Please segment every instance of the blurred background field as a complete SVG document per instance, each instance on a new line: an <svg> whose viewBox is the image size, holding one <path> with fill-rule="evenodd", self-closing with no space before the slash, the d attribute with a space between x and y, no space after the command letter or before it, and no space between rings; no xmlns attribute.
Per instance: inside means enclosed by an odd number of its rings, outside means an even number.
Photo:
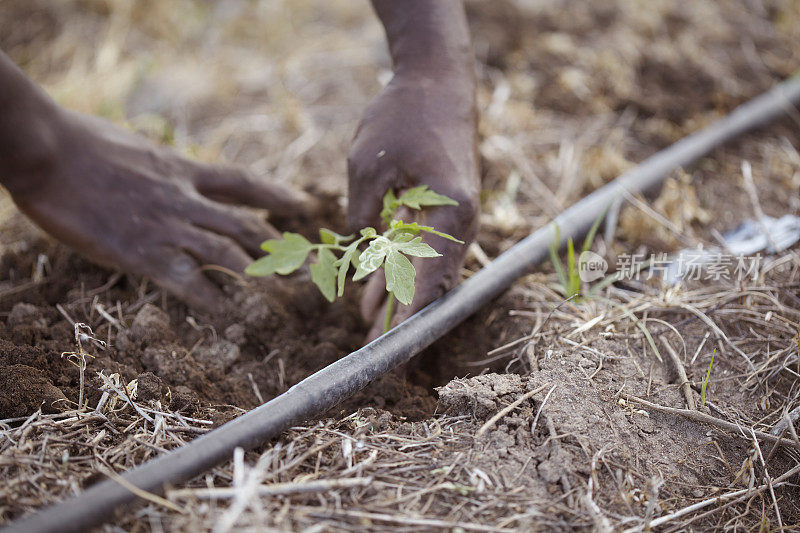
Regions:
<svg viewBox="0 0 800 533"><path fill-rule="evenodd" d="M362 109L391 74L381 30L367 1L159 1L88 0L59 2L6 0L0 7L3 25L0 47L66 107L108 117L206 160L227 160L246 165L259 175L344 194L345 154ZM467 1L479 71L484 186L489 203L485 222L530 228L649 154L719 116L797 69L800 6L792 0L737 0L690 2L624 0L595 2L501 0L496 2ZM499 197L513 193L521 218Z"/></svg>
<svg viewBox="0 0 800 533"><path fill-rule="evenodd" d="M635 313L662 341L676 347L693 387L699 388L717 348L709 394L717 417L766 432L797 404L798 258L792 250L771 261L747 300L735 285L672 289L651 285L610 287L603 301L562 305L550 266L520 281L503 297L433 348L426 363L404 380L393 376L319 422L306 424L238 462L229 463L167 495L174 507L151 502L124 510L107 530L353 529L464 530L641 530L649 519L764 481L764 472L747 440L625 403L623 391L675 408L686 407L674 367L657 361L626 309ZM793 0L468 0L466 4L477 59L482 196L481 232L462 273L467 276L569 205L652 154L730 111L800 69L800 2ZM0 48L64 107L99 115L202 160L236 162L261 176L336 197L346 207L346 152L362 111L392 74L382 31L366 0L62 0L0 0ZM76 493L108 470L122 471L274 395L353 348L364 334L352 307L322 308L297 281L275 304L261 293L241 300L241 313L206 323L143 282L89 265L30 226L4 196L0 209L3 270L0 274L1 360L7 377L29 364L74 402L78 374L62 361L58 376L47 368L73 342L71 317L93 326L112 346L88 371L120 372L125 385L140 386L140 404L158 410L167 422L159 429L131 408L122 409L107 422L52 424L69 414L46 414L2 428L9 440L0 445L0 520L5 521ZM619 253L653 253L718 242L717 235L756 215L742 175L742 161L751 162L760 207L767 215L800 214L800 113L795 113L672 175L647 209L627 206L613 235L601 235L594 246L612 265ZM796 483L770 500L766 490L729 508L719 504L671 521L664 529L787 530L800 520ZM148 341L195 369L188 379L136 343L140 325L157 323L178 333ZM493 414L535 387L557 384L552 396L539 393L478 440L476 433ZM453 402L438 402L433 385L495 402L483 410ZM221 341L236 344L241 361L221 371L214 358ZM321 481L329 484L313 491L270 495L275 485ZM772 478L798 465L796 452L777 453ZM685 306L699 310L728 335L728 344ZM246 476L267 488L260 498L241 490ZM321 334L294 322L326 320ZM167 387L187 402L167 401L159 395ZM116 326L96 310L119 309ZM751 356L758 370L746 367L737 349ZM196 419L180 428L174 411ZM26 412L29 416L41 398L32 395ZM522 337L525 342L487 354ZM123 334L131 347L116 347Z"/></svg>

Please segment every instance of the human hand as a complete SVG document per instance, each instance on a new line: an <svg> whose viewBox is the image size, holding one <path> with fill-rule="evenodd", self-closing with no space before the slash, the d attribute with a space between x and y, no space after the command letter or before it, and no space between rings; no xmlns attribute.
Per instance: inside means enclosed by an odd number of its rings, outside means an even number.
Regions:
<svg viewBox="0 0 800 533"><path fill-rule="evenodd" d="M100 119L61 109L49 128L53 149L45 164L37 165L29 187L18 187L10 191L17 206L46 232L95 262L145 276L193 306L208 310L219 304L222 291L203 274L202 266L212 264L242 273L264 239L277 233L260 213L226 204L240 204L269 210L270 214L282 216L303 213L307 202L306 194L257 180L242 168L204 164L187 159Z"/></svg>
<svg viewBox="0 0 800 533"><path fill-rule="evenodd" d="M383 196L390 189L400 192L414 186L427 185L434 191L456 200L460 205L426 208L415 217L418 222L454 236L468 243L474 239L477 229L477 215L479 203L479 182L476 147L476 116L474 98L474 82L471 77L418 75L408 72L397 75L368 107L356 133L348 158L349 192L348 218L352 229L379 225ZM454 286L466 253L466 246L427 233L423 239L443 256L413 261L417 274L416 290L411 306L398 306L393 324L401 322ZM365 289L361 306L362 315L369 321L377 317L368 338L376 338L383 330L383 313L378 311L385 303L384 277L373 274ZM411 212L398 217L410 223Z"/></svg>

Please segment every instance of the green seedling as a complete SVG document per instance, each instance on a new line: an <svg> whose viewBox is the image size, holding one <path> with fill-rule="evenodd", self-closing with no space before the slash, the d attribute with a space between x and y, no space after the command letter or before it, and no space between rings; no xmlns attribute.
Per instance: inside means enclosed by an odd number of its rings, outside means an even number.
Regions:
<svg viewBox="0 0 800 533"><path fill-rule="evenodd" d="M561 239L560 227L556 224L554 225L555 237L549 248L550 257L559 280L559 284L555 288L566 298L572 298L581 294L581 281L579 273L579 258L582 253L588 251L591 247L601 222L607 211L603 211L595 220L584 240L580 253L576 256L573 238L568 239L567 244L567 258L566 269L560 258L558 253L560 245Z"/></svg>
<svg viewBox="0 0 800 533"><path fill-rule="evenodd" d="M716 350L714 349L708 369L705 377L702 383L701 388L701 405L705 407L706 397L706 393L708 384L710 379L710 375L714 360Z"/></svg>
<svg viewBox="0 0 800 533"><path fill-rule="evenodd" d="M245 271L250 276L288 275L300 268L312 254L316 256L316 262L310 264L311 278L326 299L331 302L343 295L346 279L351 267L355 270L351 278L357 282L383 266L388 295L387 308L384 324L384 331L388 331L393 316L395 299L408 306L414 297L416 270L407 256L425 258L441 256L437 251L422 241L421 233L429 233L463 244L463 242L432 227L406 222L395 218L397 210L402 206L417 210L432 206L458 206L456 201L430 190L426 185L409 189L398 197L391 190L384 196L381 217L387 229L382 233L371 227L361 229L358 236L354 235L343 236L324 228L319 231L321 243L313 243L300 234L285 232L282 239L271 239L262 243L261 248L269 254L249 265Z"/></svg>

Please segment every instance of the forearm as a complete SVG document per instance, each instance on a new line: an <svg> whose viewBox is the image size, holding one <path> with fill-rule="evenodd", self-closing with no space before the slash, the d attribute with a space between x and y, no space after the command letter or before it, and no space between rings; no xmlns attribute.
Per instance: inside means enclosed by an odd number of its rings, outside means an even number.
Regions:
<svg viewBox="0 0 800 533"><path fill-rule="evenodd" d="M411 73L439 77L443 75L459 77L474 83L474 59L466 17L461 0L372 0L373 6L386 31L395 74Z"/></svg>
<svg viewBox="0 0 800 533"><path fill-rule="evenodd" d="M0 183L14 195L30 191L40 187L55 157L56 135L56 125L60 110L47 94L26 76L4 53L0 50Z"/></svg>

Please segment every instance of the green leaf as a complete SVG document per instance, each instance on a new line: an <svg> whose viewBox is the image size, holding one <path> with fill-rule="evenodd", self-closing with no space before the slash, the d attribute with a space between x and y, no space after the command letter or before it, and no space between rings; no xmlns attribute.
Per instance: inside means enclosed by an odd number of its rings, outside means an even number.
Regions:
<svg viewBox="0 0 800 533"><path fill-rule="evenodd" d="M350 257L350 261L354 269L358 269L359 265L360 265L360 258L359 254L355 253Z"/></svg>
<svg viewBox="0 0 800 533"><path fill-rule="evenodd" d="M396 195L391 188L383 197L383 208L380 214L381 219L388 225L395 213L400 204L397 199Z"/></svg>
<svg viewBox="0 0 800 533"><path fill-rule="evenodd" d="M257 273L250 275L269 275L275 273L286 275L296 270L305 262L308 254L314 247L306 238L299 234L287 232L283 234L283 239L272 239L262 243L261 248L270 255L255 262L247 269Z"/></svg>
<svg viewBox="0 0 800 533"><path fill-rule="evenodd" d="M319 231L321 241L323 244L334 245L339 245L347 242L353 239L355 237L352 235L344 236L334 232L326 228L321 228Z"/></svg>
<svg viewBox="0 0 800 533"><path fill-rule="evenodd" d="M414 239L416 234L411 232L395 232L389 239L394 243L405 243L410 241Z"/></svg>
<svg viewBox="0 0 800 533"><path fill-rule="evenodd" d="M442 256L437 251L430 246L422 241L421 237L417 237L412 240L404 243L400 243L397 247L399 251L408 255L425 258Z"/></svg>
<svg viewBox="0 0 800 533"><path fill-rule="evenodd" d="M389 227L390 230L394 230L397 232L405 232L415 234L419 234L421 231L421 226L417 222L409 223L404 222L400 220L395 219L390 222Z"/></svg>
<svg viewBox="0 0 800 533"><path fill-rule="evenodd" d="M416 235L421 232L425 232L433 234L461 244L465 244L464 242L448 234L439 231L430 226L424 226L420 225L416 222L410 223L406 223L400 220L393 220L390 225L390 229L397 231L410 232Z"/></svg>
<svg viewBox="0 0 800 533"><path fill-rule="evenodd" d="M298 269L304 263L309 252L313 249L313 245L301 235L287 232L283 234L283 239L272 239L262 243L261 248L269 253L269 255L259 259L246 268L245 273L252 276L265 276L275 274L288 274Z"/></svg>
<svg viewBox="0 0 800 533"><path fill-rule="evenodd" d="M337 284L337 293L340 298L343 295L346 277L351 264L357 272L360 264L358 246L370 237L363 236L349 244L345 249L342 256L333 263L338 269Z"/></svg>
<svg viewBox="0 0 800 533"><path fill-rule="evenodd" d="M359 256L359 263L356 272L353 277L353 281L358 281L370 273L376 270L382 265L388 251L392 250L392 243L386 237L378 236L370 244Z"/></svg>
<svg viewBox="0 0 800 533"><path fill-rule="evenodd" d="M426 206L431 206L458 205L458 202L446 196L437 193L429 189L428 185L423 185L409 189L402 194L397 200L400 205L404 205L418 210Z"/></svg>
<svg viewBox="0 0 800 533"><path fill-rule="evenodd" d="M336 296L336 282L337 270L334 264L336 257L331 251L325 248L321 248L318 252L318 262L310 265L311 279L318 287L323 295L328 301L333 302Z"/></svg>
<svg viewBox="0 0 800 533"><path fill-rule="evenodd" d="M275 273L275 267L276 259L271 256L265 256L248 265L245 269L245 274L255 277L261 277L271 275Z"/></svg>
<svg viewBox="0 0 800 533"><path fill-rule="evenodd" d="M458 202L444 195L439 194L429 189L428 185L422 185L407 190L398 198L391 189L384 195L383 202L383 208L380 215L385 224L389 225L396 212L399 207L404 205L413 209L419 210L423 207L432 206L458 205Z"/></svg>
<svg viewBox="0 0 800 533"><path fill-rule="evenodd" d="M358 269L358 246L363 239L363 238L350 244L345 250L341 258L340 258L334 262L334 266L338 267L337 295L340 297L343 295L346 278L350 265L352 264L354 268Z"/></svg>
<svg viewBox="0 0 800 533"><path fill-rule="evenodd" d="M415 289L414 282L416 272L411 262L403 255L397 251L390 248L386 256L385 267L386 291L393 293L397 300L406 305L410 305L413 299Z"/></svg>
<svg viewBox="0 0 800 533"><path fill-rule="evenodd" d="M367 227L360 230L360 234L364 237L367 238L375 237L377 235L377 231L373 228L371 227Z"/></svg>

